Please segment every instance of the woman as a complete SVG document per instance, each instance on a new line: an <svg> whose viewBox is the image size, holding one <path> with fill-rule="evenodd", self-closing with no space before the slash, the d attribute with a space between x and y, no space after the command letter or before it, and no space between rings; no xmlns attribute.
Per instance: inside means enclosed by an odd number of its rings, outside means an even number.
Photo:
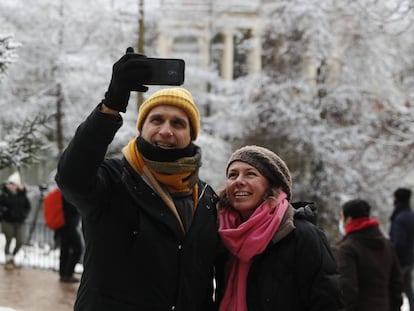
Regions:
<svg viewBox="0 0 414 311"><path fill-rule="evenodd" d="M337 267L325 236L318 228L303 217L304 213L297 212L290 203L292 190L292 184L290 172L283 160L270 150L257 146L245 146L235 151L231 156L227 166L225 189L220 193L219 212L219 232L224 244L229 251L230 255L224 272L225 288L220 305L220 311L309 310L340 310L343 305L338 283Z"/></svg>
<svg viewBox="0 0 414 311"><path fill-rule="evenodd" d="M24 186L21 182L20 174L16 172L9 176L6 182L3 186L0 196L0 205L6 207L6 212L3 214L2 229L6 239L5 252L6 263L4 267L9 270L15 268L20 268L15 263L14 258L22 246L24 241L24 223L30 211L31 207L30 202L26 194L26 190ZM15 239L15 243L13 249L11 249L11 242L14 237Z"/></svg>

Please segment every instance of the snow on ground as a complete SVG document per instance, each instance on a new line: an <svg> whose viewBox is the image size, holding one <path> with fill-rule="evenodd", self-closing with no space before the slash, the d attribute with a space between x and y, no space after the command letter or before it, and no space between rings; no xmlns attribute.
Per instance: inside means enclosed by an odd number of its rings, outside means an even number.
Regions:
<svg viewBox="0 0 414 311"><path fill-rule="evenodd" d="M401 311L410 311L407 298L404 296L403 304L401 308Z"/></svg>

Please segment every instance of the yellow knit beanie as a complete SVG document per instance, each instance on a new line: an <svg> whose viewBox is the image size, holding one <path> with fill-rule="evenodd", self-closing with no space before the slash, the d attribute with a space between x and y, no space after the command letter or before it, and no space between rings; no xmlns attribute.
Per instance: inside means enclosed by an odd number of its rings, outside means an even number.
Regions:
<svg viewBox="0 0 414 311"><path fill-rule="evenodd" d="M152 95L144 102L141 105L138 112L137 125L137 129L141 131L144 122L149 112L155 107L161 105L170 105L182 109L188 116L192 132L191 132L193 141L197 138L200 126L200 115L199 111L194 102L191 93L187 90L183 88L179 87L171 88L162 89L156 92Z"/></svg>

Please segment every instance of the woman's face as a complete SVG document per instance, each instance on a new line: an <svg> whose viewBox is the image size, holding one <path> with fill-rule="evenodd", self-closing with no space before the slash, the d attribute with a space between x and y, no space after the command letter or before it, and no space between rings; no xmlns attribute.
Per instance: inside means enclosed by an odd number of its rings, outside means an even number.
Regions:
<svg viewBox="0 0 414 311"><path fill-rule="evenodd" d="M235 161L229 166L226 183L226 194L233 208L239 212L243 220L247 220L258 206L263 202L267 195L267 191L269 187L269 182L256 168L242 161Z"/></svg>
<svg viewBox="0 0 414 311"><path fill-rule="evenodd" d="M15 193L16 193L19 188L20 187L16 184L14 183L8 182L7 181L6 186L10 192Z"/></svg>

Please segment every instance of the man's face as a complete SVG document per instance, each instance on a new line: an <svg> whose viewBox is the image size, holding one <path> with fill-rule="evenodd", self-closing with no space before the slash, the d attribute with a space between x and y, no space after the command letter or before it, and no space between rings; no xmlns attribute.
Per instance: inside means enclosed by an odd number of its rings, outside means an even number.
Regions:
<svg viewBox="0 0 414 311"><path fill-rule="evenodd" d="M189 145L191 141L191 130L188 116L184 111L176 107L168 105L160 105L152 109L147 116L143 124L141 135L145 140L152 144L165 149L183 148Z"/></svg>

